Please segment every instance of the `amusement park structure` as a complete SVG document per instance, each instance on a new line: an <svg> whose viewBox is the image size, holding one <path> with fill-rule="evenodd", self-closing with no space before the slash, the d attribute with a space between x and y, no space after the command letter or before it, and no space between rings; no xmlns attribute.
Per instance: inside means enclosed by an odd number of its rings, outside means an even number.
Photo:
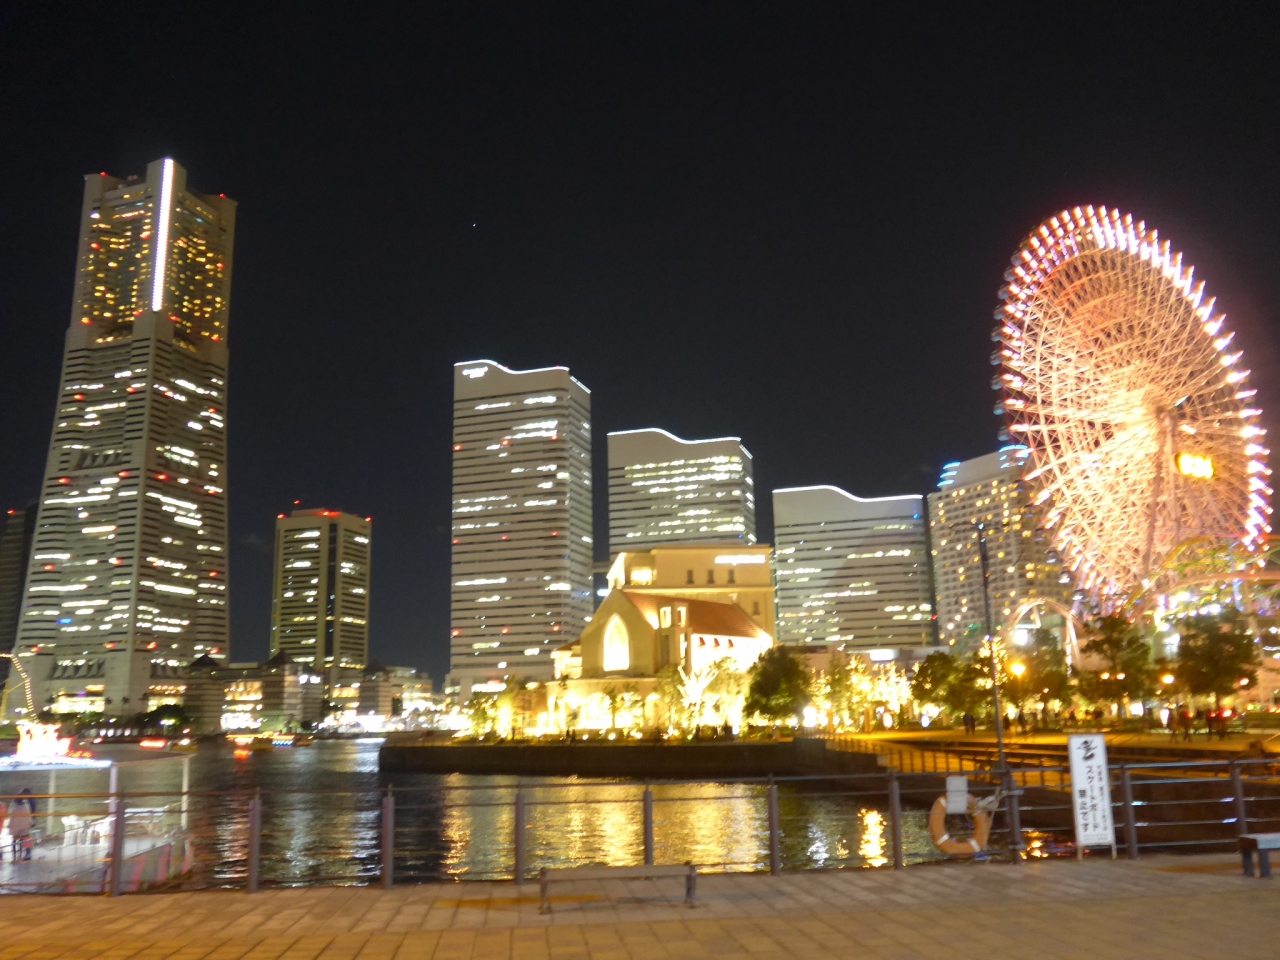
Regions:
<svg viewBox="0 0 1280 960"><path fill-rule="evenodd" d="M1099 611L1189 611L1229 592L1235 603L1267 604L1280 579L1272 555L1267 454L1255 394L1223 317L1177 252L1144 223L1106 207L1078 207L1049 218L1022 243L1006 273L995 318L997 413L1005 418L1002 436L1028 447L1027 481L1043 524L1087 604ZM1031 611L1019 609L1012 625Z"/></svg>

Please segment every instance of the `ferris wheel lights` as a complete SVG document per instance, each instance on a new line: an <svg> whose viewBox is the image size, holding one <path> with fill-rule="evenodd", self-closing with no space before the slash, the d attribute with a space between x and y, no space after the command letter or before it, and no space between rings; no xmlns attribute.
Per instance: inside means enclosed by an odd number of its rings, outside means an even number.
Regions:
<svg viewBox="0 0 1280 960"><path fill-rule="evenodd" d="M1256 389L1251 388L1239 391L1234 395L1234 399L1241 400L1250 398L1256 395L1257 391Z"/></svg>
<svg viewBox="0 0 1280 960"><path fill-rule="evenodd" d="M1268 512L1266 449L1254 441L1264 433L1251 424L1261 411L1242 403L1255 393L1245 388L1240 351L1227 351L1234 340L1205 285L1181 254L1142 221L1105 206L1080 206L1058 212L1041 224L1012 257L994 317L1002 372L991 384L1004 394L994 411L1005 419L1003 434L1027 441L1032 451L1026 481L1036 507L1045 512L1042 522L1083 589L1101 597L1125 597L1190 531L1178 516L1178 487L1151 486L1154 465L1169 456L1167 441L1153 428L1162 408L1190 418L1173 434L1187 443L1212 443L1210 450L1180 455L1173 449L1174 468L1191 480L1224 479L1201 494L1215 502L1216 516L1201 533L1257 536ZM1152 491L1158 492L1154 538L1136 542L1133 518L1150 516ZM1141 363L1130 368L1097 365L1092 358L1121 351ZM1107 423L1127 426L1123 431L1088 435ZM1109 302L1102 313L1091 305ZM1022 352L1034 341L1034 355Z"/></svg>
<svg viewBox="0 0 1280 960"><path fill-rule="evenodd" d="M1179 472L1186 477L1194 479L1212 479L1214 475L1214 465L1211 457L1184 452L1178 455L1176 462Z"/></svg>

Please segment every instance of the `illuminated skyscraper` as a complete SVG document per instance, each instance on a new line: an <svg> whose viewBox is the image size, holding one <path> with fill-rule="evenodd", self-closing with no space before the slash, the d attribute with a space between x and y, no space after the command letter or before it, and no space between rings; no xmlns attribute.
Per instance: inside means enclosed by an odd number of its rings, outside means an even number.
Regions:
<svg viewBox="0 0 1280 960"><path fill-rule="evenodd" d="M0 653L12 653L15 644L27 569L30 558L37 512L36 504L24 509L12 509L4 516L0 516ZM0 658L0 683L7 677L10 671L10 660Z"/></svg>
<svg viewBox="0 0 1280 960"><path fill-rule="evenodd" d="M145 177L121 179L102 174L86 177L74 293L59 392L16 648L32 680L36 709L130 715L182 697L182 666L202 654L225 658L228 646L226 408L227 341L235 204L224 197L198 195L187 190L185 170L169 158L149 163ZM10 697L10 710L25 704L21 695Z"/></svg>
<svg viewBox="0 0 1280 960"><path fill-rule="evenodd" d="M614 432L608 435L610 554L615 557L622 551L644 551L658 545L687 544L751 545L756 542L752 457L738 438L687 441L658 428Z"/></svg>
<svg viewBox="0 0 1280 960"><path fill-rule="evenodd" d="M877 658L887 660L903 651L928 645L933 640L932 603L923 497L916 495L862 499L832 485L774 490L773 494L779 641L788 644L829 642L842 644L850 651L883 651Z"/></svg>
<svg viewBox="0 0 1280 960"><path fill-rule="evenodd" d="M279 516L276 525L271 650L273 656L282 651L295 661L312 664L317 669L363 669L368 661L369 637L368 621L371 562L371 520L332 510L310 509Z"/></svg>
<svg viewBox="0 0 1280 960"><path fill-rule="evenodd" d="M453 471L451 684L460 686L464 695L476 684L494 685L519 680L549 680L555 675L550 652L580 633L592 611L592 522L590 392L562 366L515 372L489 360L455 365Z"/></svg>
<svg viewBox="0 0 1280 960"><path fill-rule="evenodd" d="M979 523L987 544L992 629L999 632L1021 601L1041 596L1069 604L1072 591L1068 576L1039 528L1023 476L1027 457L1026 447L1014 445L975 459L948 464L943 470L938 491L928 496L934 582L940 640L950 645L970 645L985 635Z"/></svg>

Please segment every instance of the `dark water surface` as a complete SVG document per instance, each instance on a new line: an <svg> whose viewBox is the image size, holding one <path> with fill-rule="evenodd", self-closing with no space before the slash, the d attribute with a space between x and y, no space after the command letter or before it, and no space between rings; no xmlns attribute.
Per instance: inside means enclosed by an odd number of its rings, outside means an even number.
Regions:
<svg viewBox="0 0 1280 960"><path fill-rule="evenodd" d="M194 885L224 885L244 882L249 832L248 798L258 791L262 799L262 882L285 884L372 882L380 872L383 793L391 785L395 796L396 881L511 878L514 868L515 776L379 774L377 741L317 741L313 747L249 753L218 744L204 744L190 759L191 802L188 828L195 845ZM588 863L635 864L643 862L642 783L574 778L524 780L526 870ZM767 870L769 861L767 785L760 783L654 784L655 863L692 863L711 871ZM828 782L796 783L780 783L781 856L784 869L886 866L892 856L884 793L856 797ZM923 810L904 814L904 848L908 864L938 859ZM133 770L121 784L127 792L173 790L175 763Z"/></svg>

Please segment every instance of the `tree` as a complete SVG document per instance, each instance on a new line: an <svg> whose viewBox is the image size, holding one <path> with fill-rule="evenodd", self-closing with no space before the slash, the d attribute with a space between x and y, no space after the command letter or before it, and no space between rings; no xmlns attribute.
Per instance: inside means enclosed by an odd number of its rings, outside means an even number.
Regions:
<svg viewBox="0 0 1280 960"><path fill-rule="evenodd" d="M961 660L941 650L927 656L917 669L911 683L912 696L919 702L936 705L955 715L981 712L990 697L990 663L980 650Z"/></svg>
<svg viewBox="0 0 1280 960"><path fill-rule="evenodd" d="M657 691L665 712L668 728L675 728L681 726L681 708L683 701L682 693L683 681L678 666L674 664L669 664L657 672ZM655 726L657 721L655 717Z"/></svg>
<svg viewBox="0 0 1280 960"><path fill-rule="evenodd" d="M911 684L912 695L919 703L948 708L948 687L958 667L956 659L946 652L938 651L926 656L916 668Z"/></svg>
<svg viewBox="0 0 1280 960"><path fill-rule="evenodd" d="M1257 647L1238 611L1230 609L1217 616L1196 616L1181 622L1176 676L1191 694L1213 696L1215 709L1220 711L1222 697L1256 683L1260 659Z"/></svg>
<svg viewBox="0 0 1280 960"><path fill-rule="evenodd" d="M1088 625L1082 651L1085 655L1102 661L1105 669L1081 671L1081 692L1091 700L1116 703L1122 712L1127 701L1146 697L1151 693L1154 670L1151 662L1149 645L1142 640L1137 626L1122 616L1102 616L1095 619Z"/></svg>
<svg viewBox="0 0 1280 960"><path fill-rule="evenodd" d="M735 718L740 718L743 698L746 692L747 678L737 667L736 661L728 657L719 659L714 665L715 672L706 692L713 698L715 710L723 722L735 722Z"/></svg>
<svg viewBox="0 0 1280 960"><path fill-rule="evenodd" d="M612 729L616 727L616 716L621 694L617 686L613 685L609 685L602 690L601 693L607 704L610 718L609 728Z"/></svg>
<svg viewBox="0 0 1280 960"><path fill-rule="evenodd" d="M808 700L809 676L800 662L783 647L775 646L766 651L750 669L748 690L744 710L747 715L757 714L776 722L797 716Z"/></svg>
<svg viewBox="0 0 1280 960"><path fill-rule="evenodd" d="M483 735L491 729L494 723L497 703L497 695L493 693L473 693L464 709L469 714L472 733L476 735Z"/></svg>
<svg viewBox="0 0 1280 960"><path fill-rule="evenodd" d="M696 730L700 729L704 719L704 711L707 694L716 676L719 662L687 670L682 666L676 668L682 683L680 689L686 724Z"/></svg>
<svg viewBox="0 0 1280 960"><path fill-rule="evenodd" d="M636 726L635 717L635 709L639 705L642 714L639 726L643 726L643 702L640 696L638 686L632 681L623 686L619 700L621 707L631 715L631 722L628 726Z"/></svg>
<svg viewBox="0 0 1280 960"><path fill-rule="evenodd" d="M833 727L838 723L847 727L867 704L867 694L871 684L867 669L861 658L850 658L842 649L831 650L827 668L813 680L813 695L823 706L827 713L829 726Z"/></svg>
<svg viewBox="0 0 1280 960"><path fill-rule="evenodd" d="M1011 699L1021 708L1028 699L1038 702L1044 707L1053 700L1064 702L1070 698L1072 691L1066 656L1061 642L1054 632L1046 628L1038 628L1033 633L1028 645L1015 655L1007 671L1011 676L1007 683ZM1021 675L1017 675L1016 664L1021 664L1023 668Z"/></svg>

